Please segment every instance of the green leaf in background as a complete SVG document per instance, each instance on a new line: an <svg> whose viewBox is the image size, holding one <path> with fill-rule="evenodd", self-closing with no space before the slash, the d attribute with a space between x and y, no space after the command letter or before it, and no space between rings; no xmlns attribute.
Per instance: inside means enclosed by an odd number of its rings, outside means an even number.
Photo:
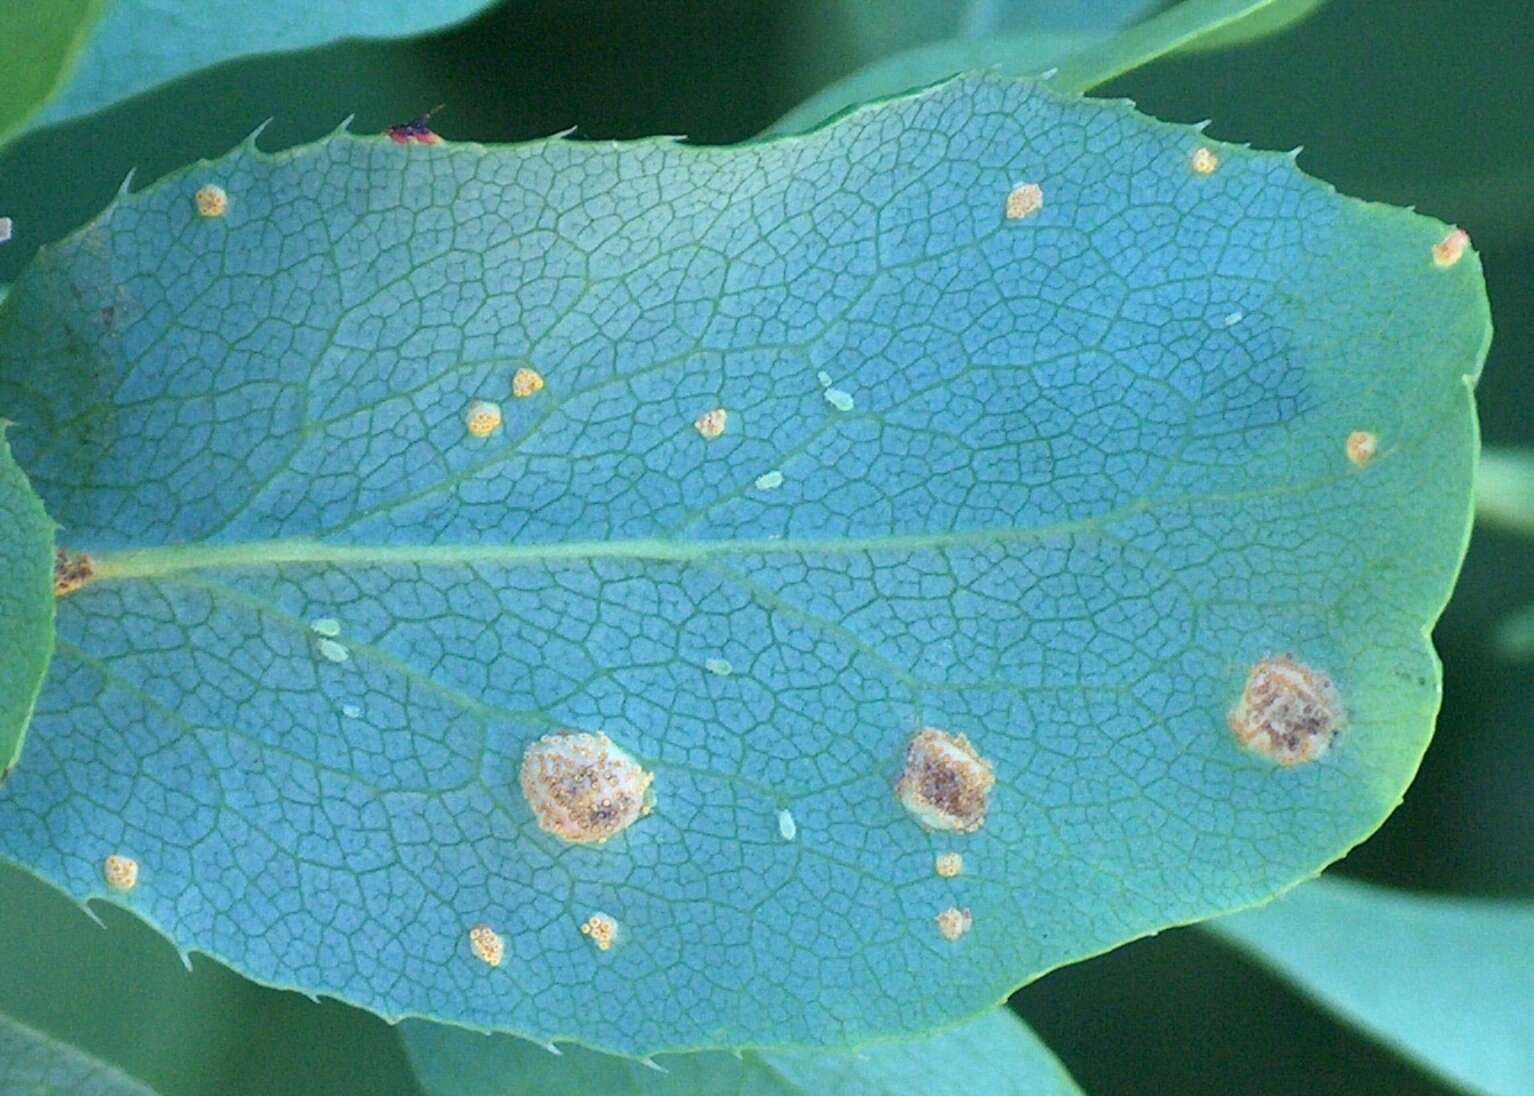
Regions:
<svg viewBox="0 0 1534 1096"><path fill-rule="evenodd" d="M1225 33L1270 33L1296 18L1294 9L1315 7L1315 0L1189 0L1154 15L1155 3L1130 1L1096 5L1068 20L1050 6L1011 0L975 1L956 19L954 8L941 9L946 17L937 24L944 36L891 51L821 90L774 123L767 134L803 133L853 106L931 84L964 71L991 68L1009 76L1037 75L1058 67L1050 81L1062 91L1081 92L1176 49L1197 45L1204 36ZM932 34L938 29L918 19L921 32ZM920 32L897 22L895 27L914 37ZM1270 16L1261 27L1248 27L1258 16ZM871 11L869 21L884 26L884 21Z"/></svg>
<svg viewBox="0 0 1534 1096"><path fill-rule="evenodd" d="M52 888L10 865L0 865L0 941L4 941L4 962L0 964L0 1015L105 1063L164 1096L243 1096L306 1092L364 1092L371 1096L407 1096L418 1091L394 1030L372 1015L331 1002L313 1002L295 994L259 987L201 956L185 964L170 944L132 914L109 905L99 908L100 921ZM0 1050L0 1092L11 1093L15 1077L11 1058ZM63 1094L77 1091L66 1086L47 1090Z"/></svg>
<svg viewBox="0 0 1534 1096"><path fill-rule="evenodd" d="M17 762L53 650L55 603L53 582L54 562L54 526L12 455L8 434L14 426L0 418L0 651L5 652L0 659L0 784Z"/></svg>
<svg viewBox="0 0 1534 1096"><path fill-rule="evenodd" d="M1057 70L1049 82L1059 90L1080 93L1177 50L1195 48L1207 39L1236 36L1238 40L1287 26L1300 9L1307 11L1315 6L1307 0L1184 0L1170 8L1060 59Z"/></svg>
<svg viewBox="0 0 1534 1096"><path fill-rule="evenodd" d="M0 1087L7 1093L30 1093L39 1096L67 1093L79 1096L144 1096L152 1092L114 1068L68 1045L14 1021L0 1013Z"/></svg>
<svg viewBox="0 0 1534 1096"><path fill-rule="evenodd" d="M1303 885L1271 905L1208 923L1208 928L1272 968L1327 1007L1422 1064L1474 1092L1513 1096L1534 1092L1534 906L1529 903L1413 895L1329 877Z"/></svg>
<svg viewBox="0 0 1534 1096"><path fill-rule="evenodd" d="M927 1030L985 1011L1025 979L1143 933L1254 903L1307 876L1373 831L1399 801L1430 737L1440 684L1425 633L1446 599L1466 542L1476 433L1470 391L1489 333L1477 258L1435 264L1444 225L1338 197L1278 155L1204 142L1196 131L1018 81L978 76L864 110L809 136L718 150L666 141L415 147L343 136L270 157L249 146L121 199L91 226L40 256L0 308L0 402L30 423L22 463L98 579L61 604L59 654L40 702L32 756L0 795L0 852L78 896L101 895L104 856L133 855L143 869L126 902L183 948L211 953L258 980L333 995L391 1017L412 1015L636 1054L707 1047L844 1044ZM518 782L527 746L564 728L606 733L653 776L654 811L603 845L569 845L539 828ZM1226 723L1258 661L1287 652L1331 676L1347 725L1326 757L1290 768L1240 748ZM892 793L918 728L964 733L995 769L988 811L976 833L927 832ZM618 946L601 952L581 930L598 911L618 921ZM1377 436L1372 459L1354 464L1347 441L1363 429ZM934 870L948 851L964 854L959 875Z"/></svg>
<svg viewBox="0 0 1534 1096"><path fill-rule="evenodd" d="M52 124L95 111L206 66L249 55L311 48L344 39L406 37L439 29L464 20L487 7L491 0L350 0L343 4L314 3L309 0L209 0L194 4L165 3L160 0L102 0L108 8L86 44L73 79L43 112L37 123Z"/></svg>
<svg viewBox="0 0 1534 1096"><path fill-rule="evenodd" d="M0 37L0 145L4 144L28 122L67 79L86 40L110 0L31 0L6 6Z"/></svg>
<svg viewBox="0 0 1534 1096"><path fill-rule="evenodd" d="M485 1034L421 1021L403 1021L399 1031L427 1096L659 1096L705 1093L750 1093L756 1096L816 1096L829 1092L851 1096L963 1096L976 1093L1016 1096L1049 1096L1081 1093L1062 1065L1020 1020L1004 1007L940 1033L841 1051L744 1051L738 1056L723 1052L663 1055L649 1064L569 1045L556 1056L541 1046L510 1036Z"/></svg>
<svg viewBox="0 0 1534 1096"><path fill-rule="evenodd" d="M1510 660L1524 660L1534 658L1534 604L1521 607L1508 614L1497 622L1493 643L1499 657Z"/></svg>
<svg viewBox="0 0 1534 1096"><path fill-rule="evenodd" d="M1487 524L1514 531L1534 535L1534 449L1505 449L1489 448L1481 455L1476 478L1476 518Z"/></svg>

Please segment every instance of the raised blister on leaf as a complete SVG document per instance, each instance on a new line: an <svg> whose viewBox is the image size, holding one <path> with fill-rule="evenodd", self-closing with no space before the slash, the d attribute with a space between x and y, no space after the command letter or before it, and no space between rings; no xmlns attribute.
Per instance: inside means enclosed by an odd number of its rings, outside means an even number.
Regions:
<svg viewBox="0 0 1534 1096"><path fill-rule="evenodd" d="M1239 703L1230 711L1229 724L1241 744L1286 766L1317 760L1329 750L1343 726L1344 712L1336 688L1328 676L1286 654L1262 659L1250 669Z"/></svg>
<svg viewBox="0 0 1534 1096"><path fill-rule="evenodd" d="M139 876L139 863L133 858L119 854L113 854L106 857L103 864L103 879L111 889L121 892L128 892L136 887Z"/></svg>
<svg viewBox="0 0 1534 1096"><path fill-rule="evenodd" d="M1345 451L1350 462L1359 467L1367 466L1373 460L1378 448L1378 436L1371 431L1359 430L1349 434L1345 444Z"/></svg>
<svg viewBox="0 0 1534 1096"><path fill-rule="evenodd" d="M966 736L932 728L923 728L910 738L905 755L905 767L895 789L897 797L910 814L930 829L969 833L979 830L984 824L995 777L993 766L979 754Z"/></svg>
<svg viewBox="0 0 1534 1096"><path fill-rule="evenodd" d="M193 199L200 217L211 219L225 217L229 207L229 199L225 190L217 184L205 184L196 191Z"/></svg>
<svg viewBox="0 0 1534 1096"><path fill-rule="evenodd" d="M505 955L505 946L502 937L488 924L480 923L475 925L469 930L468 937L471 950L475 957L488 966L495 968L501 966Z"/></svg>
<svg viewBox="0 0 1534 1096"><path fill-rule="evenodd" d="M589 938L600 951L609 951L617 941L619 930L617 920L607 914L599 912L590 915L580 927L581 933Z"/></svg>
<svg viewBox="0 0 1534 1096"><path fill-rule="evenodd" d="M520 773L522 793L542 829L566 841L581 844L602 844L629 827L652 808L652 775L604 734L568 731L541 737L526 747Z"/></svg>

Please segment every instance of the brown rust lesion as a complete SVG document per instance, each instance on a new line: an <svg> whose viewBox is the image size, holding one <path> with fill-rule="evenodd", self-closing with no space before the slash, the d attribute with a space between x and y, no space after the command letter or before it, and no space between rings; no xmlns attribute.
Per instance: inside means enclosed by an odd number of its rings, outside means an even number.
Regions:
<svg viewBox="0 0 1534 1096"><path fill-rule="evenodd" d="M56 552L54 567L54 593L57 598L62 598L76 592L91 582L95 575L95 566L90 556L82 552L76 552L60 547Z"/></svg>
<svg viewBox="0 0 1534 1096"><path fill-rule="evenodd" d="M898 799L915 818L930 829L967 833L977 832L984 824L991 790L995 782L992 764L979 754L966 736L928 727L915 732L907 746L905 768L895 788Z"/></svg>
<svg viewBox="0 0 1534 1096"><path fill-rule="evenodd" d="M1300 662L1291 653L1263 658L1250 669L1241 698L1228 715L1229 726L1240 743L1249 750L1265 755L1286 768L1317 760L1331 748L1345 725L1345 712L1337 688L1326 673Z"/></svg>

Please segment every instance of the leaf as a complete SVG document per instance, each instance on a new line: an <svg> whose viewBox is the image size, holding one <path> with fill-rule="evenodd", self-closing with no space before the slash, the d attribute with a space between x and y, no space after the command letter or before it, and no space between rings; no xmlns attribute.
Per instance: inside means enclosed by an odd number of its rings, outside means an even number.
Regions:
<svg viewBox="0 0 1534 1096"><path fill-rule="evenodd" d="M555 1054L535 1044L511 1036L489 1035L422 1021L404 1021L399 1030L427 1096L580 1096L589 1092L611 1096L665 1096L669 1094L748 1092L762 1096L832 1093L931 1096L985 1092L1023 1096L1081 1093L1061 1064L1021 1021L1003 1006L954 1028L922 1037L875 1044L856 1051L744 1051L739 1057L722 1051L660 1056L649 1064L571 1046Z"/></svg>
<svg viewBox="0 0 1534 1096"><path fill-rule="evenodd" d="M178 1093L366 1092L371 1096L418 1092L394 1031L369 1014L331 1002L311 1002L294 994L258 987L204 958L186 964L166 940L125 910L107 906L90 912L19 869L0 863L0 1014L103 1062L167 1096ZM4 1058L0 1053L0 1091L10 1093Z"/></svg>
<svg viewBox="0 0 1534 1096"><path fill-rule="evenodd" d="M1534 905L1522 902L1420 896L1328 877L1305 885L1271 905L1209 923L1207 927L1282 974L1334 1012L1423 1065L1474 1092L1520 1094L1534 1091L1534 997Z"/></svg>
<svg viewBox="0 0 1534 1096"><path fill-rule="evenodd" d="M1328 0L1276 0L1249 15L1221 28L1202 33L1184 47L1191 52L1216 51L1254 44L1262 39L1291 29L1297 24L1312 16Z"/></svg>
<svg viewBox="0 0 1534 1096"><path fill-rule="evenodd" d="M157 0L113 0L88 41L74 79L43 113L38 124L53 124L93 112L204 67L245 56L311 48L350 38L390 38L417 35L463 21L490 5L493 0L351 0L344 4L317 4L303 0L205 0L195 5L166 4Z"/></svg>
<svg viewBox="0 0 1534 1096"><path fill-rule="evenodd" d="M75 59L109 0L30 0L26 3L8 5L0 38L0 146L17 133L66 80L74 65Z"/></svg>
<svg viewBox="0 0 1534 1096"><path fill-rule="evenodd" d="M1475 437L1470 389L1489 331L1476 257L1441 270L1430 257L1443 225L1338 197L1280 156L1209 143L1223 164L1207 178L1190 169L1198 133L1026 83L976 76L863 111L811 136L725 149L652 142L411 147L347 135L270 157L249 146L121 199L92 226L39 257L0 308L0 402L33 424L21 462L98 577L61 604L59 645L27 764L0 794L0 852L78 896L101 895L101 858L116 847L144 865L129 904L184 948L210 952L256 980L334 996L391 1018L410 1015L633 1054L735 1046L833 1045L929 1030L984 1011L1029 977L1135 936L1260 901L1341 855L1397 805L1430 737L1440 686L1425 632L1447 598L1466 541ZM540 829L518 785L524 749L561 728L605 733L653 776L654 811L602 846L573 846ZM1349 725L1324 759L1286 769L1238 747L1226 723L1256 659L1290 651L1335 679ZM892 794L914 732L925 725L967 736L996 769L988 816L975 834L926 832ZM1002 215L1017 182L1037 180L1044 206L1020 221ZM579 928L597 911L618 920L619 946L599 952ZM500 431L474 438L464 419L474 400L500 404ZM502 965L477 960L468 933L482 923L500 936ZM199 218L194 195L211 184L228 194L224 217ZM1380 440L1366 469L1343 456L1360 427ZM935 918L970 909L971 932L944 940ZM963 851L963 875L938 877L936 854ZM514 397L519 369L541 373L542 391Z"/></svg>
<svg viewBox="0 0 1534 1096"><path fill-rule="evenodd" d="M973 8L994 14L987 22L972 17L955 26L953 35L890 53L822 89L772 124L766 134L804 133L851 107L931 84L964 71L992 68L1006 75L1037 76L1057 67L1061 71L1050 79L1063 91L1082 92L1170 51L1197 42L1200 35L1238 26L1271 6L1289 7L1288 0L1188 0L1131 26L1154 5L1141 2L1116 3L1090 9L1090 17L1061 23L1049 21L1049 10L1017 0L1006 0L999 4L977 4Z"/></svg>
<svg viewBox="0 0 1534 1096"><path fill-rule="evenodd" d="M1511 661L1534 659L1534 604L1523 606L1508 613L1497 622L1493 638L1493 647L1499 657Z"/></svg>
<svg viewBox="0 0 1534 1096"><path fill-rule="evenodd" d="M0 1083L6 1092L47 1094L52 1093L68 1093L80 1096L133 1096L152 1092L105 1063L0 1014Z"/></svg>
<svg viewBox="0 0 1534 1096"><path fill-rule="evenodd" d="M54 526L14 460L8 438L8 423L0 418L0 651L6 652L0 660L0 784L20 757L29 722L53 651L55 601L53 588Z"/></svg>
<svg viewBox="0 0 1534 1096"><path fill-rule="evenodd" d="M1050 83L1061 91L1083 92L1179 49L1195 49L1202 40L1232 33L1239 33L1272 9L1286 9L1292 6L1292 0L1185 0L1091 47L1076 51L1062 59Z"/></svg>
<svg viewBox="0 0 1534 1096"><path fill-rule="evenodd" d="M1515 448L1489 448L1481 454L1476 479L1476 513L1478 520L1490 525L1522 533L1534 534L1534 450Z"/></svg>

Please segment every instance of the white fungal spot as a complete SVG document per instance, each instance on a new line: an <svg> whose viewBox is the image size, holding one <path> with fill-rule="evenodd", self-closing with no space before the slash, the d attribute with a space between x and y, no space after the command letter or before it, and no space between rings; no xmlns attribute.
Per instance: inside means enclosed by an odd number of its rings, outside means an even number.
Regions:
<svg viewBox="0 0 1534 1096"><path fill-rule="evenodd" d="M848 393L835 387L825 389L823 396L827 403L840 412L849 412L854 408L855 404L854 398Z"/></svg>
<svg viewBox="0 0 1534 1096"><path fill-rule="evenodd" d="M1022 220L1043 209L1044 195L1041 187L1035 183L1023 183L1014 187L1007 196L1005 207L1005 215L1007 220Z"/></svg>
<svg viewBox="0 0 1534 1096"><path fill-rule="evenodd" d="M481 923L472 927L468 934L471 950L476 957L492 968L498 967L503 963L505 952L504 941L500 935L487 924Z"/></svg>
<svg viewBox="0 0 1534 1096"><path fill-rule="evenodd" d="M707 671L718 676L728 676L733 673L733 666L729 660L715 657L706 659L704 665Z"/></svg>
<svg viewBox="0 0 1534 1096"><path fill-rule="evenodd" d="M516 370L512 383L512 390L514 397L521 399L531 397L543 389L545 385L543 376L536 370L527 367L523 367Z"/></svg>
<svg viewBox="0 0 1534 1096"><path fill-rule="evenodd" d="M194 199L199 215L205 218L219 218L227 213L229 202L228 196L222 187L215 184L206 184L196 191Z"/></svg>
<svg viewBox="0 0 1534 1096"><path fill-rule="evenodd" d="M0 217L0 245L9 242L13 234L13 222L11 217Z"/></svg>
<svg viewBox="0 0 1534 1096"><path fill-rule="evenodd" d="M127 892L136 888L139 872L139 864L134 858L118 854L113 854L106 857L103 866L103 878L111 889L121 892Z"/></svg>
<svg viewBox="0 0 1534 1096"><path fill-rule="evenodd" d="M779 809L777 813L778 830L783 840L787 842L795 841L797 834L797 824L791 812L786 809Z"/></svg>
<svg viewBox="0 0 1534 1096"><path fill-rule="evenodd" d="M1377 452L1378 444L1377 435L1372 432L1360 430L1353 432L1348 436L1345 447L1348 459L1356 466L1363 467L1370 463Z"/></svg>
<svg viewBox="0 0 1534 1096"><path fill-rule="evenodd" d="M705 413L695 420L694 426L698 433L706 440L713 440L723 435L726 429L728 421L728 411L720 406Z"/></svg>
<svg viewBox="0 0 1534 1096"><path fill-rule="evenodd" d="M330 662L339 664L348 661L350 655L349 651L345 646L333 639L323 637L316 640L316 647L320 655Z"/></svg>
<svg viewBox="0 0 1534 1096"><path fill-rule="evenodd" d="M312 619L309 626L311 631L318 636L333 638L338 637L341 632L341 625L338 619L327 617Z"/></svg>
<svg viewBox="0 0 1534 1096"><path fill-rule="evenodd" d="M1223 322L1226 327L1233 327L1240 323L1245 317L1245 313L1239 309L1230 313L1225 316Z"/></svg>
<svg viewBox="0 0 1534 1096"><path fill-rule="evenodd" d="M464 420L466 428L473 437L484 438L489 436L501 427L503 420L502 409L498 404L490 401L475 399L468 404L464 413Z"/></svg>
<svg viewBox="0 0 1534 1096"><path fill-rule="evenodd" d="M784 483L784 476L782 472L777 470L772 470L757 477L754 485L758 490L767 491L775 490Z"/></svg>
<svg viewBox="0 0 1534 1096"><path fill-rule="evenodd" d="M616 942L619 932L619 926L616 920L608 914L598 912L592 914L580 927L580 932L590 938L597 948L604 952L610 950Z"/></svg>
<svg viewBox="0 0 1534 1096"><path fill-rule="evenodd" d="M1433 262L1440 268L1449 268L1458 263L1470 244L1470 237L1462 228L1454 228L1437 244L1432 247Z"/></svg>
<svg viewBox="0 0 1534 1096"><path fill-rule="evenodd" d="M946 852L937 856L935 862L935 870L937 875L943 878L955 878L963 872L963 856L957 852Z"/></svg>
<svg viewBox="0 0 1534 1096"><path fill-rule="evenodd" d="M1197 175L1206 177L1212 175L1218 168L1220 164L1220 158L1213 150L1207 147L1199 147L1193 153L1191 159L1191 169Z"/></svg>
<svg viewBox="0 0 1534 1096"><path fill-rule="evenodd" d="M1286 654L1261 659L1250 669L1240 701L1229 713L1229 726L1244 747L1267 756L1286 767L1316 760L1328 751L1342 729L1345 712L1331 678Z"/></svg>
<svg viewBox="0 0 1534 1096"><path fill-rule="evenodd" d="M817 378L818 382L822 388L829 388L833 383L833 379L828 372L822 370L817 373Z"/></svg>
<svg viewBox="0 0 1534 1096"><path fill-rule="evenodd" d="M971 910L951 907L937 914L935 919L939 933L946 940L952 942L957 941L969 932L973 923Z"/></svg>
<svg viewBox="0 0 1534 1096"><path fill-rule="evenodd" d="M543 736L525 749L520 774L522 792L542 829L570 843L602 844L653 810L652 775L604 734L568 731Z"/></svg>
<svg viewBox="0 0 1534 1096"><path fill-rule="evenodd" d="M342 712L345 717L354 719L362 716L363 710L359 705L347 703L342 706Z"/></svg>
<svg viewBox="0 0 1534 1096"><path fill-rule="evenodd" d="M981 757L966 737L929 727L918 730L908 743L904 770L895 788L896 795L904 807L921 823L931 829L969 833L977 831L984 825L990 791L996 780L991 763Z"/></svg>

